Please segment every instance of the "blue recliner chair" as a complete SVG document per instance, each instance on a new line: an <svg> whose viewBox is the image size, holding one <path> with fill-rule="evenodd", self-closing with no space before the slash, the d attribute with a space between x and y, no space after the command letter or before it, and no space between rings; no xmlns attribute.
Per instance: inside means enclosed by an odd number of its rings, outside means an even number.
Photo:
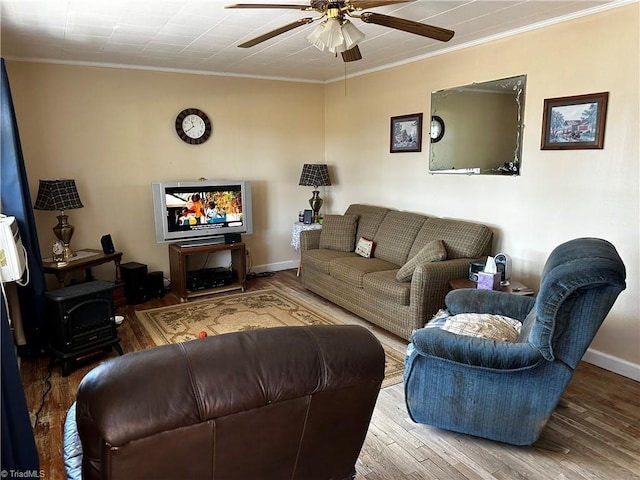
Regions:
<svg viewBox="0 0 640 480"><path fill-rule="evenodd" d="M604 239L580 238L561 244L550 254L542 274L539 292L536 298L513 295L487 290L464 289L450 292L445 301L451 315L462 313L489 313L508 316L522 322L521 334L515 343L455 334L438 328L424 328L414 332L405 366L405 392L407 408L412 420L440 428L516 445L531 445L537 440L571 379L576 367L621 291L625 289L625 267L615 248Z"/></svg>

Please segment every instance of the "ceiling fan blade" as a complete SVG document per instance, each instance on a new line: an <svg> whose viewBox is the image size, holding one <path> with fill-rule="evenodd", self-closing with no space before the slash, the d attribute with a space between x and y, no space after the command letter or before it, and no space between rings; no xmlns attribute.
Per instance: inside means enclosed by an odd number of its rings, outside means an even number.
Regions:
<svg viewBox="0 0 640 480"><path fill-rule="evenodd" d="M241 44L237 47L244 48L249 48L272 38L276 36L301 26L311 23L313 19L309 17L303 18L274 30L266 33Z"/></svg>
<svg viewBox="0 0 640 480"><path fill-rule="evenodd" d="M371 23L396 29L445 42L449 41L454 35L454 31L421 23L414 21L376 13L369 12L365 12L360 15L361 20L367 23Z"/></svg>
<svg viewBox="0 0 640 480"><path fill-rule="evenodd" d="M303 5L281 4L230 4L232 5L227 5L223 8L230 9L277 9L279 8L284 9L307 10L311 9L309 5Z"/></svg>
<svg viewBox="0 0 640 480"><path fill-rule="evenodd" d="M355 46L348 50L341 52L342 57L344 62L349 62L356 61L362 59L362 56L360 51L358 45L355 45Z"/></svg>
<svg viewBox="0 0 640 480"><path fill-rule="evenodd" d="M350 4L357 9L367 9L396 4L403 3L410 3L416 0L351 0Z"/></svg>

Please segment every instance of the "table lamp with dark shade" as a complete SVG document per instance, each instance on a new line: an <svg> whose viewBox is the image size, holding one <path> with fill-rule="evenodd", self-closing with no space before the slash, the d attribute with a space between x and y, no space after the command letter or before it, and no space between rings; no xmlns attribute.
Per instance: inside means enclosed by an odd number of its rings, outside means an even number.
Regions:
<svg viewBox="0 0 640 480"><path fill-rule="evenodd" d="M318 222L319 212L324 201L319 196L318 186L330 186L331 182L329 177L328 166L325 164L304 164L300 178L299 185L304 186L314 186L313 196L309 201L309 203L313 212L313 222Z"/></svg>
<svg viewBox="0 0 640 480"><path fill-rule="evenodd" d="M55 235L64 245L64 259L67 260L75 255L69 245L74 232L74 226L68 223L68 217L64 212L64 210L74 209L83 207L75 183L74 179L55 179L51 180L39 180L39 188L36 200L34 205L34 209L45 210L59 210L58 223L53 229Z"/></svg>

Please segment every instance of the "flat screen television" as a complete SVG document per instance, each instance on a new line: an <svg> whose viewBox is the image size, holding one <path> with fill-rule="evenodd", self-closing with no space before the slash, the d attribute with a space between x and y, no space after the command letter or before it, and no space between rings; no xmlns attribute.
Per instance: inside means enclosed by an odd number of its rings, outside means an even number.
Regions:
<svg viewBox="0 0 640 480"><path fill-rule="evenodd" d="M251 183L247 181L206 181L184 182L156 182L152 184L153 206L157 243L174 242L186 245L192 244L223 243L225 234L251 234L253 230L252 222Z"/></svg>

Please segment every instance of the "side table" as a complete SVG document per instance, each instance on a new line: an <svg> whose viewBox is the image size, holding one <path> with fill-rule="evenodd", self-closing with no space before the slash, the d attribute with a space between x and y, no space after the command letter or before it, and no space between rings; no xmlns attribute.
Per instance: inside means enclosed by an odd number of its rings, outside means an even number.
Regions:
<svg viewBox="0 0 640 480"><path fill-rule="evenodd" d="M533 290L520 282L516 281L510 281L508 285L502 285L500 289L501 292L524 296L533 296L534 294ZM449 281L450 288L454 290L465 288L477 288L477 284L466 277L454 279Z"/></svg>
<svg viewBox="0 0 640 480"><path fill-rule="evenodd" d="M60 288L65 287L66 279L67 275L73 272L84 269L85 273L84 281L89 281L93 280L91 268L111 262L115 263L115 283L113 295L115 305L120 306L126 304L120 266L123 253L118 251L106 255L102 250L92 249L76 250L76 256L65 262L55 262L50 258L43 258L43 269L45 274L54 274L58 281Z"/></svg>
<svg viewBox="0 0 640 480"><path fill-rule="evenodd" d="M293 223L292 229L291 240L291 244L294 248L297 253L300 249L300 232L308 230L322 230L322 224L317 223L306 224L298 221ZM300 259L299 261L297 272L298 277L300 273Z"/></svg>
<svg viewBox="0 0 640 480"><path fill-rule="evenodd" d="M184 302L194 297L236 290L246 291L246 247L244 243L240 243L226 244L222 243L218 244L183 246L177 243L168 244L169 254L171 285L175 294ZM207 254L214 254L218 252L230 252L232 269L232 283L204 282L194 284L187 282L187 263L189 255Z"/></svg>

